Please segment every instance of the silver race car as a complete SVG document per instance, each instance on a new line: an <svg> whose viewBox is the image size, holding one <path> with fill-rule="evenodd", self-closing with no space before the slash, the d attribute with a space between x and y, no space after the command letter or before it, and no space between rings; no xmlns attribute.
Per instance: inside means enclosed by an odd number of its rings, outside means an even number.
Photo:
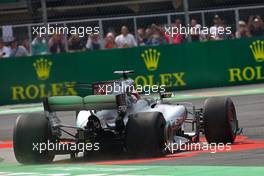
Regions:
<svg viewBox="0 0 264 176"><path fill-rule="evenodd" d="M18 117L14 129L13 137L14 147L14 151L17 161L24 164L37 163L47 163L52 161L55 155L60 154L71 154L71 157L76 157L78 153L83 152L86 157L93 153L121 151L129 156L138 157L144 157L165 155L173 151L167 149L173 144L194 143L198 143L200 139L200 134L204 134L208 143L233 143L239 130L235 107L231 99L227 97L213 97L206 100L203 108L197 108L190 103L179 103L172 97L172 93L161 92L156 96L142 96L136 92L128 89L135 84L132 79L128 78L128 74L133 73L133 71L116 71L115 73L124 75L120 80L100 82L89 85L79 84L75 86L92 88L93 94L85 97L75 96L58 96L45 98L43 102L44 108L44 112L39 114L23 114ZM57 114L58 111L76 111L76 125L67 125L62 123ZM111 91L107 90L111 86ZM113 91L118 87L117 91ZM57 147L63 145L63 147Z"/></svg>

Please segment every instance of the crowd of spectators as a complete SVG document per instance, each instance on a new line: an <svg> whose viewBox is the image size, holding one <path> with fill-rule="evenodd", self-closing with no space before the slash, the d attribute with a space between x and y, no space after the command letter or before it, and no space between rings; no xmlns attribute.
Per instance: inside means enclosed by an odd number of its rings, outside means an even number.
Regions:
<svg viewBox="0 0 264 176"><path fill-rule="evenodd" d="M166 44L181 44L189 39L193 42L198 41L221 40L250 37L264 36L264 24L263 19L259 16L250 16L248 22L243 21L239 21L239 27L236 32L219 34L215 32L217 28L222 27L226 28L228 26L225 21L219 15L215 15L213 19L212 24L208 30L212 33L208 34L204 33L202 29L200 33L191 32L189 35L184 35L179 32L175 32L173 36L169 35L165 32L165 26L153 24L146 28L138 28L135 34L132 34L129 30L127 26L122 26L119 33L112 31L108 32L103 39L97 34L93 34L86 37L80 37L77 35L66 36L59 34L54 34L47 39L44 37L36 36L30 44L28 38L19 44L17 38L7 43L0 39L0 57L13 57L33 55L42 55L52 53L50 54L65 52L93 50L119 48L129 48L139 46L154 46ZM190 19L190 27L191 31L198 28L202 28L202 25L198 23L196 19ZM181 19L175 19L171 26L179 28L184 25Z"/></svg>

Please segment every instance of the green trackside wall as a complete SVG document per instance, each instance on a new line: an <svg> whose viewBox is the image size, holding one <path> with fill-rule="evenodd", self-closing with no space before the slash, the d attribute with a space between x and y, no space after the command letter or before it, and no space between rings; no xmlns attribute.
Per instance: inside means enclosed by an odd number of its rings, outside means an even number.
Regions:
<svg viewBox="0 0 264 176"><path fill-rule="evenodd" d="M89 93L89 90L79 90L75 88L64 88L65 85L74 84L75 82L88 83L103 80L115 79L119 76L111 73L115 70L123 70L132 69L137 72L130 77L134 78L136 83L142 85L165 84L169 90L178 90L200 88L222 86L228 86L264 82L264 59L263 38L240 39L239 40L219 41L174 45L168 45L153 47L143 47L127 49L120 49L58 54L56 55L37 56L5 59L0 60L0 105L29 102L37 102L41 101L43 97L54 95L84 95ZM154 58L154 62L146 64L142 56L149 49L152 49L152 55L148 53ZM255 49L257 56L254 56L250 47L255 41L261 41L255 44ZM153 53L156 49L156 54ZM257 57L262 58L257 60Z"/></svg>

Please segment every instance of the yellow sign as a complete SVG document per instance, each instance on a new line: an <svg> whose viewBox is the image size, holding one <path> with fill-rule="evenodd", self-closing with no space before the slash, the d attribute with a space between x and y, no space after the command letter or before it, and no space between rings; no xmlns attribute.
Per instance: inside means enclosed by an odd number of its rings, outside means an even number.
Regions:
<svg viewBox="0 0 264 176"><path fill-rule="evenodd" d="M149 71L155 71L157 69L160 57L160 52L159 52L155 49L153 49L149 48L151 49L146 49L141 55L141 56L143 59L145 63L146 67Z"/></svg>
<svg viewBox="0 0 264 176"><path fill-rule="evenodd" d="M252 43L249 47L251 48L252 53L254 57L257 62L263 62L264 60L264 40L262 41L258 40L253 42Z"/></svg>
<svg viewBox="0 0 264 176"><path fill-rule="evenodd" d="M47 80L49 78L50 70L51 70L52 62L50 61L47 60L49 59L39 58L41 59L37 59L33 64L34 67L37 75L38 79L43 80Z"/></svg>
<svg viewBox="0 0 264 176"><path fill-rule="evenodd" d="M185 72L175 72L173 73L161 73L156 76L156 78L154 74L146 75L138 75L135 79L135 84L137 85L141 85L145 86L150 85L150 86L157 85L163 85L169 88L175 87L179 87L186 86L185 78ZM157 49L153 49L152 48L144 50L141 54L141 57L143 60L148 71L153 71L157 70L161 54Z"/></svg>
<svg viewBox="0 0 264 176"><path fill-rule="evenodd" d="M41 99L48 96L56 96L73 95L77 95L77 91L74 88L74 84L75 86L76 82L58 82L54 83L48 83L32 84L24 86L19 85L11 86L12 96L12 100L25 100L29 99L33 100L36 99ZM36 72L36 74L39 80L44 81L42 80L47 80L50 76L51 66L52 68L52 62L47 59L43 58L41 58L36 60L33 64L33 66Z"/></svg>
<svg viewBox="0 0 264 176"><path fill-rule="evenodd" d="M44 83L36 85L34 84L29 85L25 86L13 86L11 87L12 95L12 100L21 100L32 99L30 100L37 99L41 99L48 96L56 96L73 95L77 95L77 93L75 89L74 88L75 82L64 82L62 83L56 83L44 84Z"/></svg>
<svg viewBox="0 0 264 176"><path fill-rule="evenodd" d="M260 80L264 80L264 73L263 68L261 65L258 65L254 66L247 66L243 68L230 68L229 71L229 82L245 81ZM249 46L250 48L254 58L256 62L263 62L264 60L264 41L257 40L253 42Z"/></svg>
<svg viewBox="0 0 264 176"><path fill-rule="evenodd" d="M185 74L185 72L178 72L176 73L164 73L157 75L159 76L155 78L154 75L145 75L147 76L142 75L138 75L135 79L135 84L138 85L146 86L147 85L153 86L154 85L159 85L157 86L163 85L166 87L170 88L175 87L179 87L186 86L186 83L184 78Z"/></svg>

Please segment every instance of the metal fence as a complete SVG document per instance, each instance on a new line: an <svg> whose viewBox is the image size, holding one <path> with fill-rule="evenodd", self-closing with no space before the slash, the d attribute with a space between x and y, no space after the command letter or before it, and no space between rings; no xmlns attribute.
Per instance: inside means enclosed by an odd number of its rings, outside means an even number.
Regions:
<svg viewBox="0 0 264 176"><path fill-rule="evenodd" d="M155 14L150 15L132 16L119 17L87 19L69 21L47 22L51 25L66 26L100 26L100 38L103 39L108 31L113 31L119 35L121 26L126 25L132 34L136 34L137 29L142 28L146 28L153 24L166 25L170 25L174 23L175 19L180 19L185 26L186 19L185 12L177 12L173 13ZM232 32L235 33L239 26L239 21L242 20L247 22L251 15L260 15L263 20L264 14L264 5L260 6L240 7L234 8L230 8L207 10L189 11L189 19L196 19L198 23L204 26L211 27L214 15L219 15L225 22L228 26L232 27ZM13 25L13 34L18 40L18 41L26 43L29 51L31 51L31 43L35 36L33 33L32 28L35 26L43 26L45 23L36 23L32 24ZM0 33L2 33L2 27L0 27Z"/></svg>

